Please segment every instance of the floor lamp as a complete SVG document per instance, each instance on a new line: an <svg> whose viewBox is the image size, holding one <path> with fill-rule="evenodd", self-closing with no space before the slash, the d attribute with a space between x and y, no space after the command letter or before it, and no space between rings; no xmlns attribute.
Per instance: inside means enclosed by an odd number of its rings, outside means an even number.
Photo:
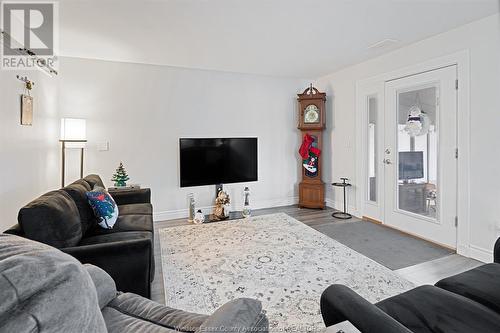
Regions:
<svg viewBox="0 0 500 333"><path fill-rule="evenodd" d="M61 134L60 138L61 146L61 187L65 187L65 170L66 148L76 148L80 149L80 178L83 178L83 171L84 151L86 140L86 119L68 118L61 118Z"/></svg>

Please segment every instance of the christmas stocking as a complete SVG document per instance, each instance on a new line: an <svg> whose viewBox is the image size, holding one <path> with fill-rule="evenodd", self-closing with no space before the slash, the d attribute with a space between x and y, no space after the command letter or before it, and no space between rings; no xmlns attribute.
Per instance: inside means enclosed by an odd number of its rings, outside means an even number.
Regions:
<svg viewBox="0 0 500 333"><path fill-rule="evenodd" d="M315 147L311 147L309 151L309 152L313 154L317 157L319 157L321 153L321 150Z"/></svg>
<svg viewBox="0 0 500 333"><path fill-rule="evenodd" d="M309 173L313 174L317 173L318 169L318 159L320 151L320 150L314 147L311 147L309 151L308 158L303 160L303 166Z"/></svg>
<svg viewBox="0 0 500 333"><path fill-rule="evenodd" d="M299 153L303 159L307 159L309 154L309 150L311 146L314 141L314 138L308 134L305 134L303 140L303 141L299 150Z"/></svg>

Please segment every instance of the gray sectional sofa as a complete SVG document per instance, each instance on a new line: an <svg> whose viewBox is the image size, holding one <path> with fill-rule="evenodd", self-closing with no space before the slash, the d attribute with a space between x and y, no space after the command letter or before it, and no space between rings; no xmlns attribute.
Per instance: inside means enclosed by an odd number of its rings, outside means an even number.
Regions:
<svg viewBox="0 0 500 333"><path fill-rule="evenodd" d="M259 301L244 298L236 299L224 305L211 315L196 314L170 308L133 293L122 293L117 291L114 280L103 270L93 265L83 265L73 257L53 247L14 235L0 234L0 332L62 332L66 333L95 332L127 333L146 332L160 333L183 332L268 332L268 322Z"/></svg>
<svg viewBox="0 0 500 333"><path fill-rule="evenodd" d="M4 232L24 237L53 246L85 263L100 267L110 274L121 291L131 292L149 298L151 286L154 277L153 210L150 199L151 193L149 189L114 192L112 195L119 209L118 220L112 229L104 229L98 226L97 221L85 193L99 187L105 187L99 175L92 174L59 190L51 191L35 199L20 209L18 223Z"/></svg>

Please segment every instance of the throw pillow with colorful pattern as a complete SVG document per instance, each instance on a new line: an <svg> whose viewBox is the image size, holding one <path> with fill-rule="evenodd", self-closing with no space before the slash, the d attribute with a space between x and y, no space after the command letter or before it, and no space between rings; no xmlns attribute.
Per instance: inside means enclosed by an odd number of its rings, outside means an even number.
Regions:
<svg viewBox="0 0 500 333"><path fill-rule="evenodd" d="M95 215L99 220L98 225L105 229L112 229L117 220L119 212L118 211L118 207L113 199L109 193L105 189L97 188L92 191L86 192L86 195L89 203L93 210Z"/></svg>

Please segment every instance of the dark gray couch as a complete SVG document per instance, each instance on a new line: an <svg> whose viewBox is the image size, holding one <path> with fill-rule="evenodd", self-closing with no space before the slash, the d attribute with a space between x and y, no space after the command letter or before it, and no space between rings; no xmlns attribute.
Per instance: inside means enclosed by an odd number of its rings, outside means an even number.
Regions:
<svg viewBox="0 0 500 333"><path fill-rule="evenodd" d="M488 333L500 333L500 239L497 239L494 250L494 263L484 265L457 275L446 278L438 282L433 286L428 285L420 286L404 293L384 300L375 304L372 304L344 285L332 285L323 292L321 299L321 311L325 324L329 326L348 320L363 333L407 333L411 332L426 333L440 333L444 332L465 333L475 332Z"/></svg>
<svg viewBox="0 0 500 333"><path fill-rule="evenodd" d="M268 321L264 314L259 301L244 298L236 299L224 305L210 316L192 313L167 307L135 294L117 292L113 279L104 270L92 265L83 265L72 257L50 246L13 235L0 234L0 332L55 332L74 333L89 332L132 333L212 332L216 333L229 332L268 332Z"/></svg>
<svg viewBox="0 0 500 333"><path fill-rule="evenodd" d="M153 210L150 199L151 194L149 189L119 192L113 192L112 195L118 206L119 212L118 220L112 229L104 229L99 226L85 194L96 186L105 187L99 175L90 175L59 190L51 191L32 201L20 210L17 224L4 232L38 241L55 247L77 258L80 262L92 264L105 270L115 281L119 290L138 294L150 298L151 283L154 277Z"/></svg>

